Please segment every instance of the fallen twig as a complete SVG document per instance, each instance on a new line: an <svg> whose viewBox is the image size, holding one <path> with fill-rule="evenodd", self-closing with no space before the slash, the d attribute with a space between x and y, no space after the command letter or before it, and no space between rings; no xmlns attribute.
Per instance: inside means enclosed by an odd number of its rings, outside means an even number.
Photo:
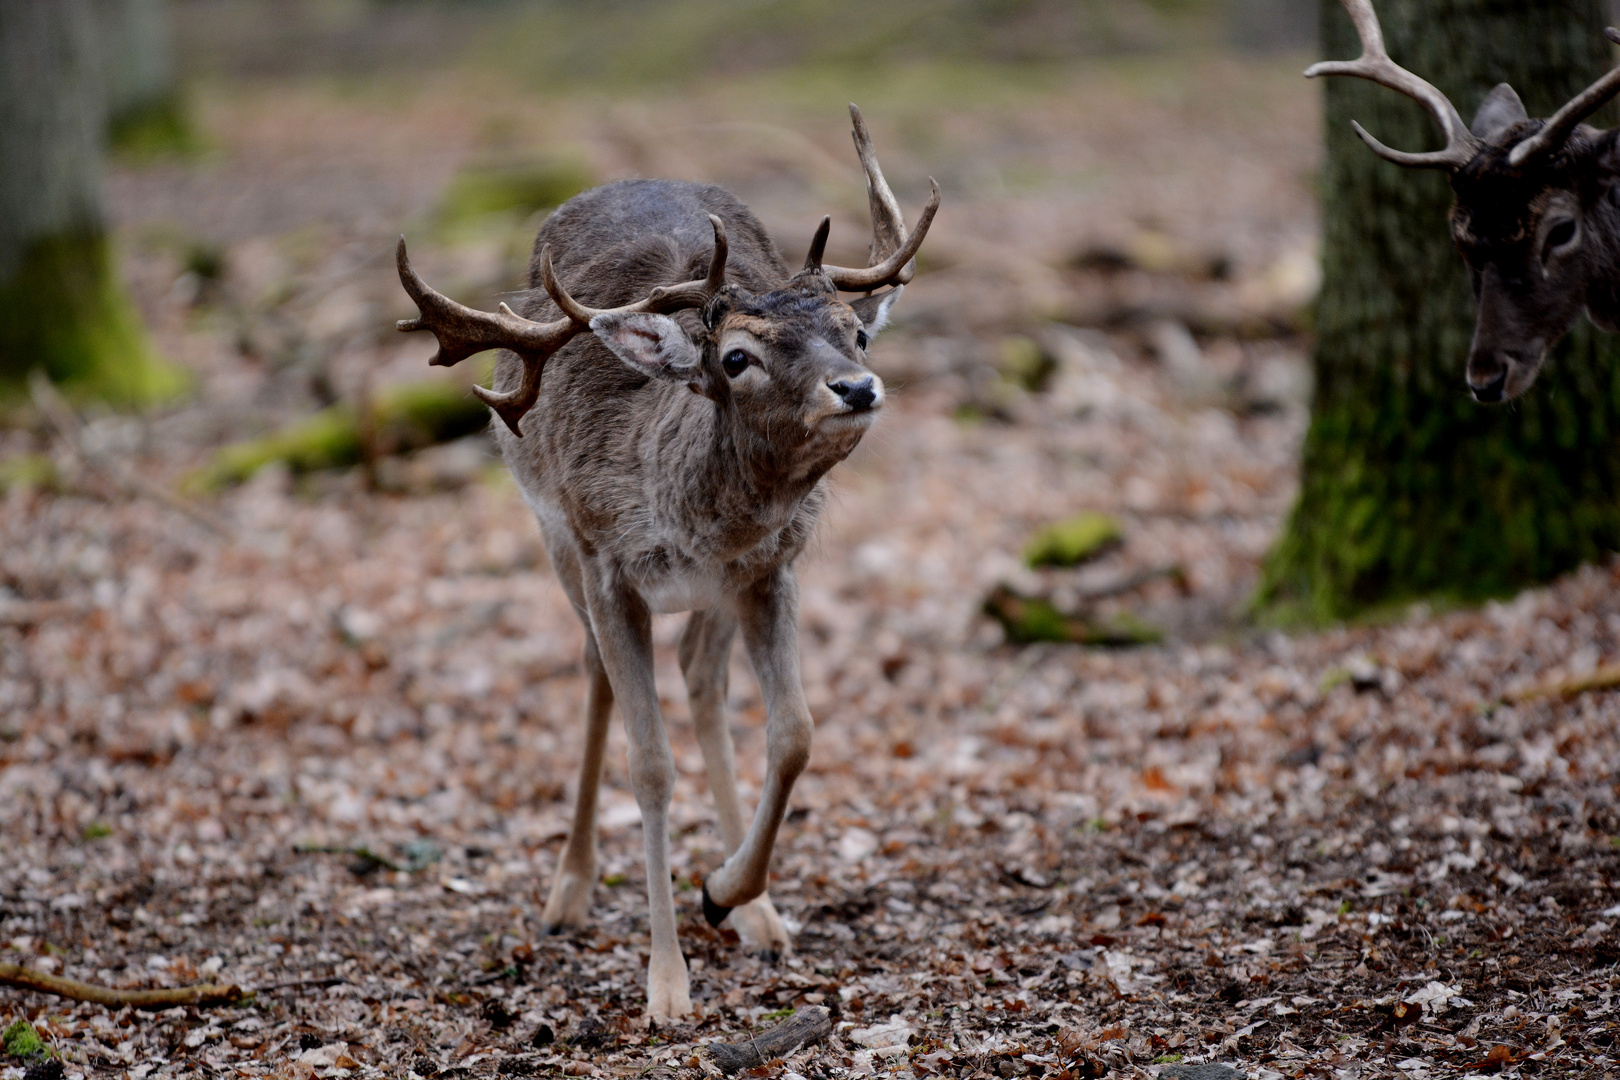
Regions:
<svg viewBox="0 0 1620 1080"><path fill-rule="evenodd" d="M808 1006L798 1010L780 1025L745 1042L737 1044L713 1043L707 1045L706 1050L712 1061L727 1076L745 1069L763 1067L771 1061L785 1057L804 1047L825 1039L833 1029L829 1009L818 1006Z"/></svg>
<svg viewBox="0 0 1620 1080"><path fill-rule="evenodd" d="M348 984L350 980L340 976L331 976L319 978L291 980L257 987L251 992L256 993L265 993L289 989L316 988L324 988L332 986Z"/></svg>
<svg viewBox="0 0 1620 1080"><path fill-rule="evenodd" d="M327 845L304 843L296 843L293 850L299 854L337 854L353 856L363 861L370 869L381 868L393 871L404 871L404 866L379 854L367 845Z"/></svg>
<svg viewBox="0 0 1620 1080"><path fill-rule="evenodd" d="M30 375L29 384L32 400L56 430L74 457L87 467L131 496L149 498L181 514L226 540L232 537L231 529L215 515L142 476L123 463L91 451L83 442L81 420L45 374L37 369Z"/></svg>
<svg viewBox="0 0 1620 1080"><path fill-rule="evenodd" d="M13 963L0 963L0 985L115 1007L127 1006L144 1009L165 1009L178 1006L214 1007L240 1005L251 999L254 994L233 984L203 983L185 987L142 990L120 990L44 973Z"/></svg>
<svg viewBox="0 0 1620 1080"><path fill-rule="evenodd" d="M1504 700L1513 703L1521 703L1546 698L1568 699L1583 693L1620 687L1620 664L1611 664L1597 667L1586 675L1563 680L1535 684L1522 690L1512 691L1504 696Z"/></svg>

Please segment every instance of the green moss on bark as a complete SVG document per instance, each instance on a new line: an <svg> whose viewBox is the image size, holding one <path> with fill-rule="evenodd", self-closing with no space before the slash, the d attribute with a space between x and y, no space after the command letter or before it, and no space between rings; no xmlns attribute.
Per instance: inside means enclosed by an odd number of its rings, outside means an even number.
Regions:
<svg viewBox="0 0 1620 1080"><path fill-rule="evenodd" d="M86 232L42 239L28 246L15 273L0 286L0 401L25 397L28 372L39 367L72 398L102 400L118 406L141 407L176 397L188 387L186 372L156 355L137 312L114 273L106 236Z"/></svg>
<svg viewBox="0 0 1620 1080"><path fill-rule="evenodd" d="M1480 406L1468 397L1462 376L1476 311L1462 262L1450 242L1446 219L1452 196L1443 173L1405 170L1375 158L1350 130L1354 118L1390 145L1406 149L1435 148L1439 139L1424 111L1402 96L1360 80L1324 79L1327 154L1323 167L1324 285L1317 307L1316 390L1303 454L1300 496L1284 533L1269 557L1256 603L1269 621L1330 621L1421 597L1474 601L1549 579L1620 544L1620 340L1583 323L1557 347L1530 394L1506 407ZM1378 7L1391 56L1444 90L1468 117L1496 82L1511 81L1534 115L1548 115L1610 66L1600 3L1584 0L1503 3L1497 0L1380 0ZM1323 0L1324 56L1353 57L1360 49L1337 0Z"/></svg>

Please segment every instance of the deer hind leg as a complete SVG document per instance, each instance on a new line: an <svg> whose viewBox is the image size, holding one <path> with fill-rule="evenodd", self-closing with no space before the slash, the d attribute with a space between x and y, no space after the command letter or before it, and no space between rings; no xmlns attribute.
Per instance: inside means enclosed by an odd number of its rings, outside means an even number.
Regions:
<svg viewBox="0 0 1620 1080"><path fill-rule="evenodd" d="M668 853L668 812L674 784L674 762L660 713L654 680L650 614L638 596L614 583L597 579L588 584L591 622L607 677L623 715L628 745L630 778L642 819L651 940L648 974L648 1016L658 1019L680 1018L691 1012L688 971L678 943Z"/></svg>
<svg viewBox="0 0 1620 1080"><path fill-rule="evenodd" d="M793 785L809 761L813 725L800 682L797 640L797 585L790 569L784 568L751 587L739 600L738 608L744 640L761 688L767 713L767 763L760 803L749 828L737 850L704 882L705 916L716 926L734 909L766 893L771 855Z"/></svg>
<svg viewBox="0 0 1620 1080"><path fill-rule="evenodd" d="M723 712L728 693L728 662L738 623L731 613L714 610L694 612L683 634L679 652L696 733L700 745L727 855L733 855L743 843L746 828L737 792L732 737ZM748 945L760 950L767 960L774 960L791 950L791 938L767 894L735 908L729 915L730 925Z"/></svg>
<svg viewBox="0 0 1620 1080"><path fill-rule="evenodd" d="M598 795L613 700L613 693L593 635L587 628L583 662L588 684L585 707L586 739L574 812L563 854L542 915L542 928L547 935L581 927L586 923L597 870L597 815Z"/></svg>

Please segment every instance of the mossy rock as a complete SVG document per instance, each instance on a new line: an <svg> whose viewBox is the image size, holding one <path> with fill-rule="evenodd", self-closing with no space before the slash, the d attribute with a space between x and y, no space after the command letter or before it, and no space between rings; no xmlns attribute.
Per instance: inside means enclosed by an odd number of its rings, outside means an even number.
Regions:
<svg viewBox="0 0 1620 1080"><path fill-rule="evenodd" d="M0 1032L0 1043L8 1055L26 1060L35 1060L50 1057L52 1052L31 1023L25 1019L18 1019Z"/></svg>
<svg viewBox="0 0 1620 1080"><path fill-rule="evenodd" d="M210 464L187 479L184 486L193 491L214 492L246 480L267 464L282 461L295 474L359 464L365 456L364 437L355 407L345 404L334 406L262 438L234 444L219 451ZM403 453L473 434L488 425L489 411L459 382L443 379L396 385L378 396L374 404L375 450L380 454Z"/></svg>
<svg viewBox="0 0 1620 1080"><path fill-rule="evenodd" d="M494 164L467 169L453 179L441 200L435 215L441 228L453 229L496 216L524 217L560 205L576 194L594 185L594 177L578 162L563 160L537 160L524 162Z"/></svg>
<svg viewBox="0 0 1620 1080"><path fill-rule="evenodd" d="M1060 610L1047 598L1022 596L1003 584L991 592L984 604L984 611L1002 625L1009 642L1015 644L1045 642L1108 647L1130 647L1160 643L1164 636L1162 631L1129 612L1122 612L1105 619L1093 619L1085 615L1066 613Z"/></svg>
<svg viewBox="0 0 1620 1080"><path fill-rule="evenodd" d="M1123 540L1123 529L1118 520L1108 515L1092 512L1086 512L1046 526L1038 531L1025 548L1024 559L1030 567L1049 566L1067 567L1079 564L1119 545Z"/></svg>
<svg viewBox="0 0 1620 1080"><path fill-rule="evenodd" d="M32 243L9 278L0 287L0 405L19 403L27 397L26 381L31 370L39 367L70 399L99 401L116 406L140 408L171 400L185 393L191 383L189 373L158 356L130 299L114 272L107 237L96 232L51 237Z"/></svg>

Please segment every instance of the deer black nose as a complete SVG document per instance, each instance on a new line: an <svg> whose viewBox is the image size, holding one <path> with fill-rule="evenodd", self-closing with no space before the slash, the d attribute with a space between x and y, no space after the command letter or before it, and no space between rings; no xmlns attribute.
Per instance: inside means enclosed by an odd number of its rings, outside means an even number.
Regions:
<svg viewBox="0 0 1620 1080"><path fill-rule="evenodd" d="M1505 365L1489 383L1479 384L1470 383L1470 388L1476 400L1483 403L1493 403L1502 401L1508 372Z"/></svg>
<svg viewBox="0 0 1620 1080"><path fill-rule="evenodd" d="M828 387L846 404L851 411L860 412L870 410L877 397L874 379L870 375L857 379L841 379L828 383Z"/></svg>

